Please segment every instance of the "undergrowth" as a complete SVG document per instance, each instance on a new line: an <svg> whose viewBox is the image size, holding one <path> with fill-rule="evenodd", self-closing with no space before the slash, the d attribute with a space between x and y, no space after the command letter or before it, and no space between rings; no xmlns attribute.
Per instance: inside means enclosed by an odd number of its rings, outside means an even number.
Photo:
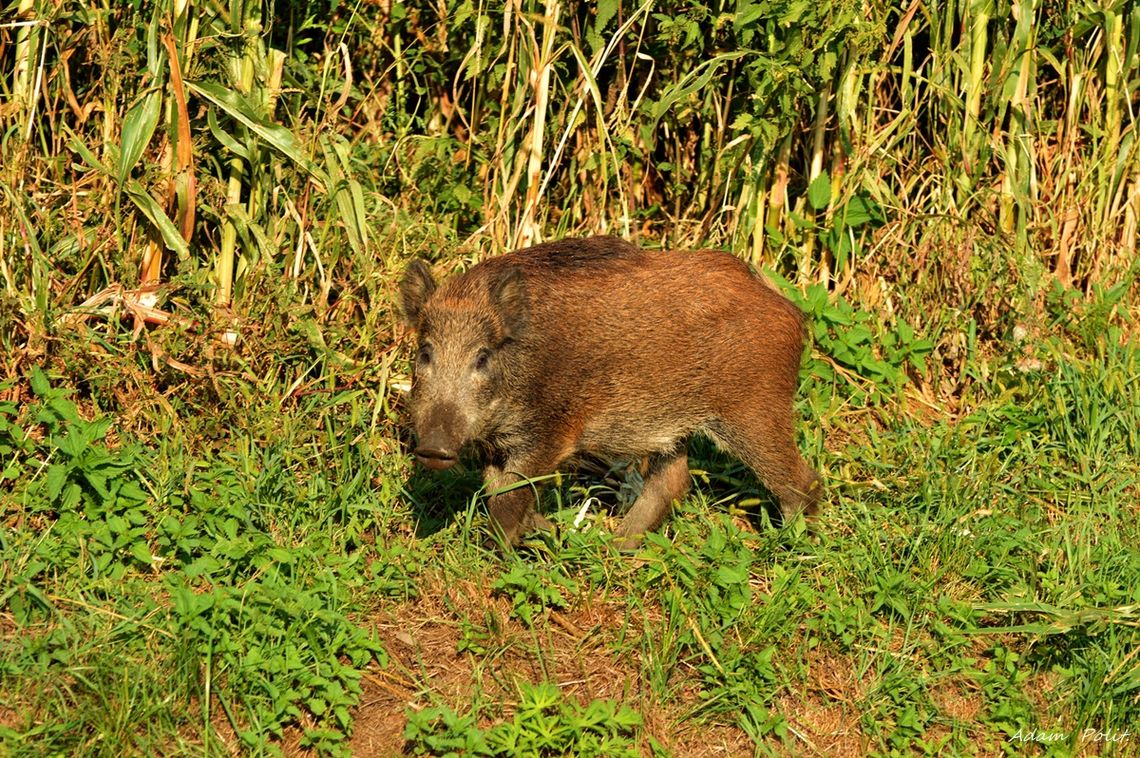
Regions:
<svg viewBox="0 0 1140 758"><path fill-rule="evenodd" d="M579 755L1136 753L1140 715L1140 357L1136 339L1140 160L1135 117L1140 78L1140 9L1128 3L918 5L890 3L484 3L196 2L107 3L13 0L0 14L0 753L13 755L248 754ZM504 557L482 549L486 511L474 466L434 475L412 467L404 404L410 364L394 306L395 282L408 259L426 257L443 274L541 238L614 232L652 248L720 246L752 262L806 312L811 337L800 378L801 447L827 483L821 520L772 527L767 497L743 466L699 439L692 444L693 493L633 557L613 549L609 528L639 482L631 469L569 471L545 488L543 508L558 528Z"/></svg>

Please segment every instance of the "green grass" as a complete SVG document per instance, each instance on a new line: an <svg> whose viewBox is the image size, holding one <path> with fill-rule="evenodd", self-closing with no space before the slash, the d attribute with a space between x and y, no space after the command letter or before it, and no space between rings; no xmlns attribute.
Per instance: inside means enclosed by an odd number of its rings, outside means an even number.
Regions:
<svg viewBox="0 0 1140 758"><path fill-rule="evenodd" d="M581 3L97 2L18 0L0 14L0 755L293 754L533 755L1136 754L1140 751L1140 339L1138 324L1140 8L1128 3L912 6L908 3ZM395 281L414 256L449 274L529 240L607 231L652 247L723 247L763 268L811 319L800 384L801 446L828 486L819 522L772 527L769 498L741 465L700 439L692 444L693 493L633 557L614 550L609 529L637 483L627 471L567 473L544 492L544 510L560 528L503 557L482 548L487 517L476 466L435 474L412 466L403 387L409 378L408 341L395 312Z"/></svg>
<svg viewBox="0 0 1140 758"><path fill-rule="evenodd" d="M805 373L805 448L820 451L824 426L848 439L814 455L831 482L827 509L815 530L773 529L755 514L756 491L737 464L698 443L696 492L634 558L620 555L608 545L605 507L591 509L583 532L570 524L585 496L615 503L617 480L572 476L545 498L563 530L504 558L485 552L475 531L485 518L470 476L426 477L402 451L375 449L370 415L353 389L317 395L283 412L273 396L237 392L248 429L229 429L205 450L190 429L146 441L128 441L101 415L85 420L71 394L37 371L5 392L28 388L27 402L0 405L0 451L5 463L4 618L0 686L7 694L0 735L9 754L211 753L242 743L254 751L290 743L337 751L350 744L354 719L385 708L400 716L394 739L415 754L511 755L526 749L554 754L691 753L713 734L737 750L853 749L880 752L1001 752L1032 731L1065 734L1047 750L1078 749L1084 729L1120 736L1140 718L1140 512L1140 352L1113 332L1079 358L1057 344L1040 346L1037 370L1000 369L973 388L974 406L957 420L891 414L894 402L873 406L881 421L847 421L820 398L834 376ZM401 701L386 702L360 672L388 672ZM1096 751L1128 753L1128 742L1096 744Z"/></svg>

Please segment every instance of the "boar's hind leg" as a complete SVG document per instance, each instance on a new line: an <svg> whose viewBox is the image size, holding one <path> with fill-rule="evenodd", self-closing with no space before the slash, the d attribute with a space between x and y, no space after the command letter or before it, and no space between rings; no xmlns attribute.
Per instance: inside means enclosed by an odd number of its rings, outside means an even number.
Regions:
<svg viewBox="0 0 1140 758"><path fill-rule="evenodd" d="M624 538L618 542L618 548L625 551L637 549L643 534L659 526L668 513L674 500L683 498L691 484L686 452L683 447L679 453L652 456L642 491L616 531L617 536Z"/></svg>
<svg viewBox="0 0 1140 758"><path fill-rule="evenodd" d="M755 413L745 418L711 424L708 430L720 446L749 466L764 485L779 501L780 511L785 524L801 513L809 517L815 515L820 494L819 476L804 460L796 447L791 415L780 417L770 415L770 413Z"/></svg>
<svg viewBox="0 0 1140 758"><path fill-rule="evenodd" d="M484 472L484 489L491 496L489 505L493 534L488 541L488 546L517 544L524 534L536 528L546 530L551 528L550 522L535 511L537 484L525 482L528 478L541 476L555 470L556 463L548 466L522 465L510 460L504 467L488 466ZM499 494L492 494L513 485L519 485Z"/></svg>

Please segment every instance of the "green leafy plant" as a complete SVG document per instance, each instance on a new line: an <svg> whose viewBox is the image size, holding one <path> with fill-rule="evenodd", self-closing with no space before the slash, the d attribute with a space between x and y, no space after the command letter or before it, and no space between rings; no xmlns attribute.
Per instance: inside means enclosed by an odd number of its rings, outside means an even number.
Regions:
<svg viewBox="0 0 1140 758"><path fill-rule="evenodd" d="M327 749L340 748L351 724L350 708L358 702L361 691L359 669L377 657L384 663L383 647L329 604L337 595L334 581L315 582L311 589L302 590L270 573L260 580L202 591L183 581L173 580L170 587L175 615L174 629L181 640L199 657L208 673L203 687L208 692L220 683L215 692L235 730L249 747L256 747L281 736L283 725L298 720L303 710L313 715L320 727L308 731L308 740L315 746ZM239 704L244 712L234 711Z"/></svg>
<svg viewBox="0 0 1140 758"><path fill-rule="evenodd" d="M825 286L811 285L803 296L793 295L805 311L814 344L829 360L809 357L805 370L812 376L830 384L844 386L855 396L880 401L907 383L911 372L921 376L927 372L927 358L934 350L934 343L929 339L919 336L907 321L899 319L893 329L881 326L875 313L855 308L844 299L833 299Z"/></svg>
<svg viewBox="0 0 1140 758"><path fill-rule="evenodd" d="M564 609L579 591L579 583L567 576L557 566L552 566L548 572L521 562L515 562L511 568L496 580L491 587L492 592L510 598L512 606L512 614L528 624L532 624L544 608Z"/></svg>
<svg viewBox="0 0 1140 758"><path fill-rule="evenodd" d="M136 472L146 464L141 448L131 445L109 448L105 442L112 424L110 417L88 421L81 418L67 391L52 388L44 372L34 368L29 383L38 400L25 413L5 420L8 454L23 453L7 465L13 479L33 466L38 474L24 485L18 501L26 518L43 518L51 521L53 538L37 544L33 559L25 564L21 574L25 580L34 580L46 571L78 568L92 578L122 579L128 569L150 567L153 559L148 541L152 519L151 500ZM44 433L39 442L31 442L35 431Z"/></svg>
<svg viewBox="0 0 1140 758"><path fill-rule="evenodd" d="M519 699L513 719L499 723L488 729L478 728L475 711L461 716L449 707L439 706L409 712L404 736L414 755L513 756L517 755L556 756L640 756L635 739L642 722L641 716L631 709L610 700L595 700L584 706L565 698L559 688L549 683L531 684L523 682L519 684Z"/></svg>

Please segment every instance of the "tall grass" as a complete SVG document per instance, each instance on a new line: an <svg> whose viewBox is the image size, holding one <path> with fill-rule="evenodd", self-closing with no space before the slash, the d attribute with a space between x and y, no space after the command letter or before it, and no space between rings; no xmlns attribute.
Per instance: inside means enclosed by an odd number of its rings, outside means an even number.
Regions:
<svg viewBox="0 0 1140 758"><path fill-rule="evenodd" d="M671 246L720 245L838 292L916 284L925 299L943 294L947 278L963 283L962 299L986 296L973 278L980 269L1002 279L1023 319L1041 310L1048 280L1085 292L1133 278L1140 189L1140 149L1135 138L1140 67L1140 11L1126 3L961 2L930 5L759 3L450 3L352 7L316 2L277 5L166 0L141 6L20 1L2 21L4 165L4 275L9 294L35 295L23 312L72 307L115 283L151 290L174 277L178 282L136 302L155 307L186 286L231 324L245 312L248 276L275 273L296 280L301 301L326 299L354 265L329 252L344 238L353 258L368 256L369 228L397 210L446 218L457 236L494 251L568 233L611 232ZM973 242L997 236L1009 260L987 260ZM69 277L66 289L45 283Z"/></svg>
<svg viewBox="0 0 1140 758"><path fill-rule="evenodd" d="M1085 726L1120 736L1138 714L1137 621L1137 240L1140 215L1140 11L1134 3L970 0L935 2L443 0L439 2L10 0L0 11L0 692L0 749L15 753L172 754L306 747L341 754L376 712L391 741L359 751L510 755L511 748L609 754L770 751L1003 752L1032 728L1065 730L1064 750L1113 748L1080 740ZM636 560L610 555L604 526L575 532L564 508L561 533L506 559L480 550L477 507L454 516L440 504L472 503L470 476L420 477L411 470L400 404L408 370L393 305L394 280L410 256L428 256L444 270L542 239L601 231L664 247L722 246L763 267L808 314L814 342L803 371L804 445L826 476L830 500L816 540L793 530L743 529L739 510L757 502L732 464L695 445L696 493ZM554 500L624 493L611 477L602 488L552 487Z"/></svg>
<svg viewBox="0 0 1140 758"><path fill-rule="evenodd" d="M1049 4L971 2L930 6L759 4L672 5L569 7L558 33L551 34L551 14L561 6L459 6L455 12L405 17L399 30L435 30L443 52L402 47L411 68L427 57L441 73L423 80L425 98L406 117L421 124L429 139L456 139L474 176L486 177L482 218L500 247L530 239L536 180L549 200L550 221L560 230L614 230L682 244L720 241L769 262L790 254L804 272L839 281L859 267L852 254L873 246L876 230L845 225L854 197L858 219L872 202L889 222L910 228L893 249L945 241L952 231L917 227L914 219L946 218L1008 237L1010 248L1046 267L1071 271L1063 283L1086 286L1106 267L1118 273L1134 246L1137 157L1134 141L1137 64L1135 12L1121 4L1063 9ZM1057 250L1056 193L1067 186L1073 211L1063 257ZM541 178L536 173L535 156L547 158ZM903 255L883 250L886 264Z"/></svg>

